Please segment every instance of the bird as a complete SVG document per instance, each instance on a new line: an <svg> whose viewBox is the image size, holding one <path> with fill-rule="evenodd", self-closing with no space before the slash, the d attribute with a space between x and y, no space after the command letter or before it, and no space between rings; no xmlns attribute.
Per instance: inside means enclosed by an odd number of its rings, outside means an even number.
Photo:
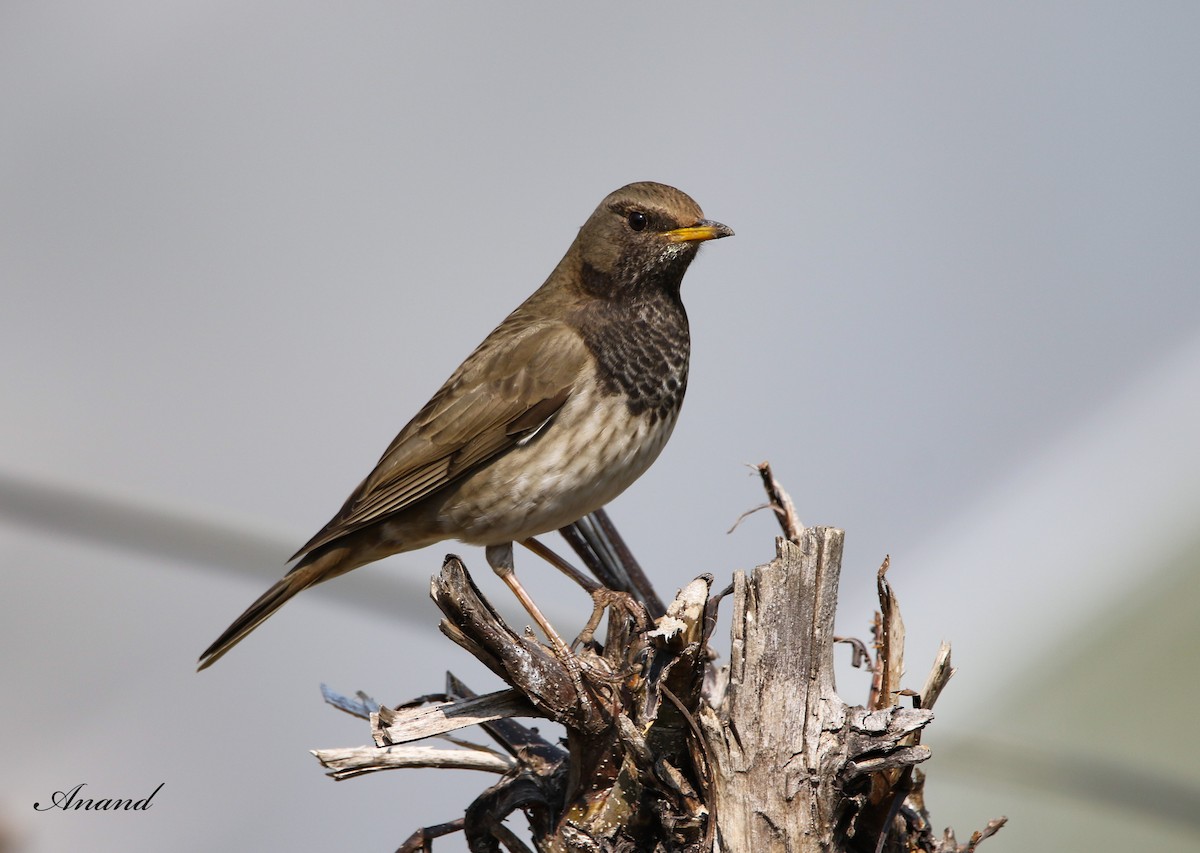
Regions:
<svg viewBox="0 0 1200 853"><path fill-rule="evenodd" d="M333 517L291 559L296 565L245 610L200 656L198 670L211 666L297 593L382 558L451 539L485 548L485 558L544 629L549 630L514 575L513 544L568 525L605 505L638 479L659 455L674 428L687 385L690 345L689 325L680 292L683 277L703 242L733 235L730 227L707 219L694 199L670 185L646 181L629 184L607 195L588 218L547 280L482 341L389 445L378 463Z"/></svg>

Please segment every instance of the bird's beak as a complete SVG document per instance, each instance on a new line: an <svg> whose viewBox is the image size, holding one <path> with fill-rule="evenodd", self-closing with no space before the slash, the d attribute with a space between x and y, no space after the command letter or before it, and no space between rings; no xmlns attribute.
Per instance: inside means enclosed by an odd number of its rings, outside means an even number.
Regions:
<svg viewBox="0 0 1200 853"><path fill-rule="evenodd" d="M735 233L731 228L721 223L707 220L703 220L695 225L675 229L665 232L666 239L672 243L685 242L699 242L731 236Z"/></svg>

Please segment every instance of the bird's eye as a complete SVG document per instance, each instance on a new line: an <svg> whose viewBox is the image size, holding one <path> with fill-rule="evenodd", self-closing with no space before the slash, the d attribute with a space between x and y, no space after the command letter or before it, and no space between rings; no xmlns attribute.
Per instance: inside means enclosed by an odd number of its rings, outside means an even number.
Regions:
<svg viewBox="0 0 1200 853"><path fill-rule="evenodd" d="M639 232L645 229L648 223L647 215L639 211L635 211L628 214L627 220L630 227L634 232Z"/></svg>

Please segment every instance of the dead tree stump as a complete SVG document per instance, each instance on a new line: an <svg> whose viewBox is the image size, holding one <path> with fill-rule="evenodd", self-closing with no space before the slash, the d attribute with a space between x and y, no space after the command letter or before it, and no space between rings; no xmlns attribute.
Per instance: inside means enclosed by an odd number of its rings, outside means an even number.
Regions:
<svg viewBox="0 0 1200 853"><path fill-rule="evenodd" d="M399 851L430 850L436 836L461 829L474 852L529 850L501 821L518 809L524 812L538 851L684 851L694 853L841 851L967 851L1000 827L1001 818L960 847L950 830L937 837L931 830L915 765L930 757L919 733L933 718L930 708L953 671L945 645L922 692L900 689L904 625L882 567L878 575L881 609L875 623L874 685L867 705L850 707L835 692L833 669L834 621L844 533L831 527L800 528L772 495L790 538L779 538L775 560L734 578L731 660L715 669L708 645L721 596L711 596L712 577L701 576L684 588L657 621L629 594L599 590L592 631L606 608L608 620L603 644L584 632L573 655L561 657L533 637L513 631L481 595L458 557L448 556L430 591L444 617L440 629L511 686L479 698L450 675L444 693L394 708L326 693L332 705L370 719L375 746L314 752L335 779L400 767L462 767L502 774L457 820L417 831ZM449 733L477 723L500 745L501 751L455 740L456 748L411 747L413 741ZM568 731L564 745L552 744L511 717L552 718Z"/></svg>

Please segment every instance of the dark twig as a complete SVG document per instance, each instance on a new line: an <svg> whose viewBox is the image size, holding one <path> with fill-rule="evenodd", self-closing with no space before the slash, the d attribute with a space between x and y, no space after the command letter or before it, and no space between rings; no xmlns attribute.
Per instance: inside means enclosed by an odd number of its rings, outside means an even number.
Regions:
<svg viewBox="0 0 1200 853"><path fill-rule="evenodd" d="M599 581L605 588L628 591L619 574L614 571L597 550L593 546L591 539L586 535L580 521L559 529L559 532L584 563L587 568Z"/></svg>
<svg viewBox="0 0 1200 853"><path fill-rule="evenodd" d="M761 477L772 507L787 538L794 542L798 541L804 530L804 526L798 516L794 505L790 497L775 478L773 474L769 463L764 461L755 466Z"/></svg>
<svg viewBox="0 0 1200 853"><path fill-rule="evenodd" d="M480 726L503 748L512 756L542 768L555 768L567 758L566 751L542 737L535 728L528 727L512 719L501 718L482 722ZM477 698L477 694L463 682L451 673L447 672L446 677L447 692L458 698L467 699Z"/></svg>
<svg viewBox="0 0 1200 853"><path fill-rule="evenodd" d="M856 668L862 668L872 665L872 657L865 643L860 639L853 637L844 637L836 636L833 638L835 643L842 643L851 646L852 652L851 665Z"/></svg>
<svg viewBox="0 0 1200 853"><path fill-rule="evenodd" d="M601 531L610 543L618 561L624 568L634 588L634 593L646 608L651 618L656 619L666 612L666 608L654 589L651 583L624 540L613 524L605 509L601 508L593 513Z"/></svg>
<svg viewBox="0 0 1200 853"><path fill-rule="evenodd" d="M465 819L460 818L453 821L423 828L417 830L397 849L395 853L431 853L433 839L463 830Z"/></svg>
<svg viewBox="0 0 1200 853"><path fill-rule="evenodd" d="M696 748L694 753L703 775L705 795L704 799L709 810L704 842L704 849L711 851L718 823L717 804L711 793L715 787L712 767L704 748L704 735L695 716L664 683L660 688L661 692L677 709L688 724L695 739Z"/></svg>
<svg viewBox="0 0 1200 853"><path fill-rule="evenodd" d="M600 509L563 528L559 531L604 587L631 595L643 605L653 619L665 613L665 607L636 559L604 510Z"/></svg>
<svg viewBox="0 0 1200 853"><path fill-rule="evenodd" d="M741 513L726 532L728 534L732 534L741 524L747 518L765 509L771 509L779 513L782 508L769 502L757 505Z"/></svg>

